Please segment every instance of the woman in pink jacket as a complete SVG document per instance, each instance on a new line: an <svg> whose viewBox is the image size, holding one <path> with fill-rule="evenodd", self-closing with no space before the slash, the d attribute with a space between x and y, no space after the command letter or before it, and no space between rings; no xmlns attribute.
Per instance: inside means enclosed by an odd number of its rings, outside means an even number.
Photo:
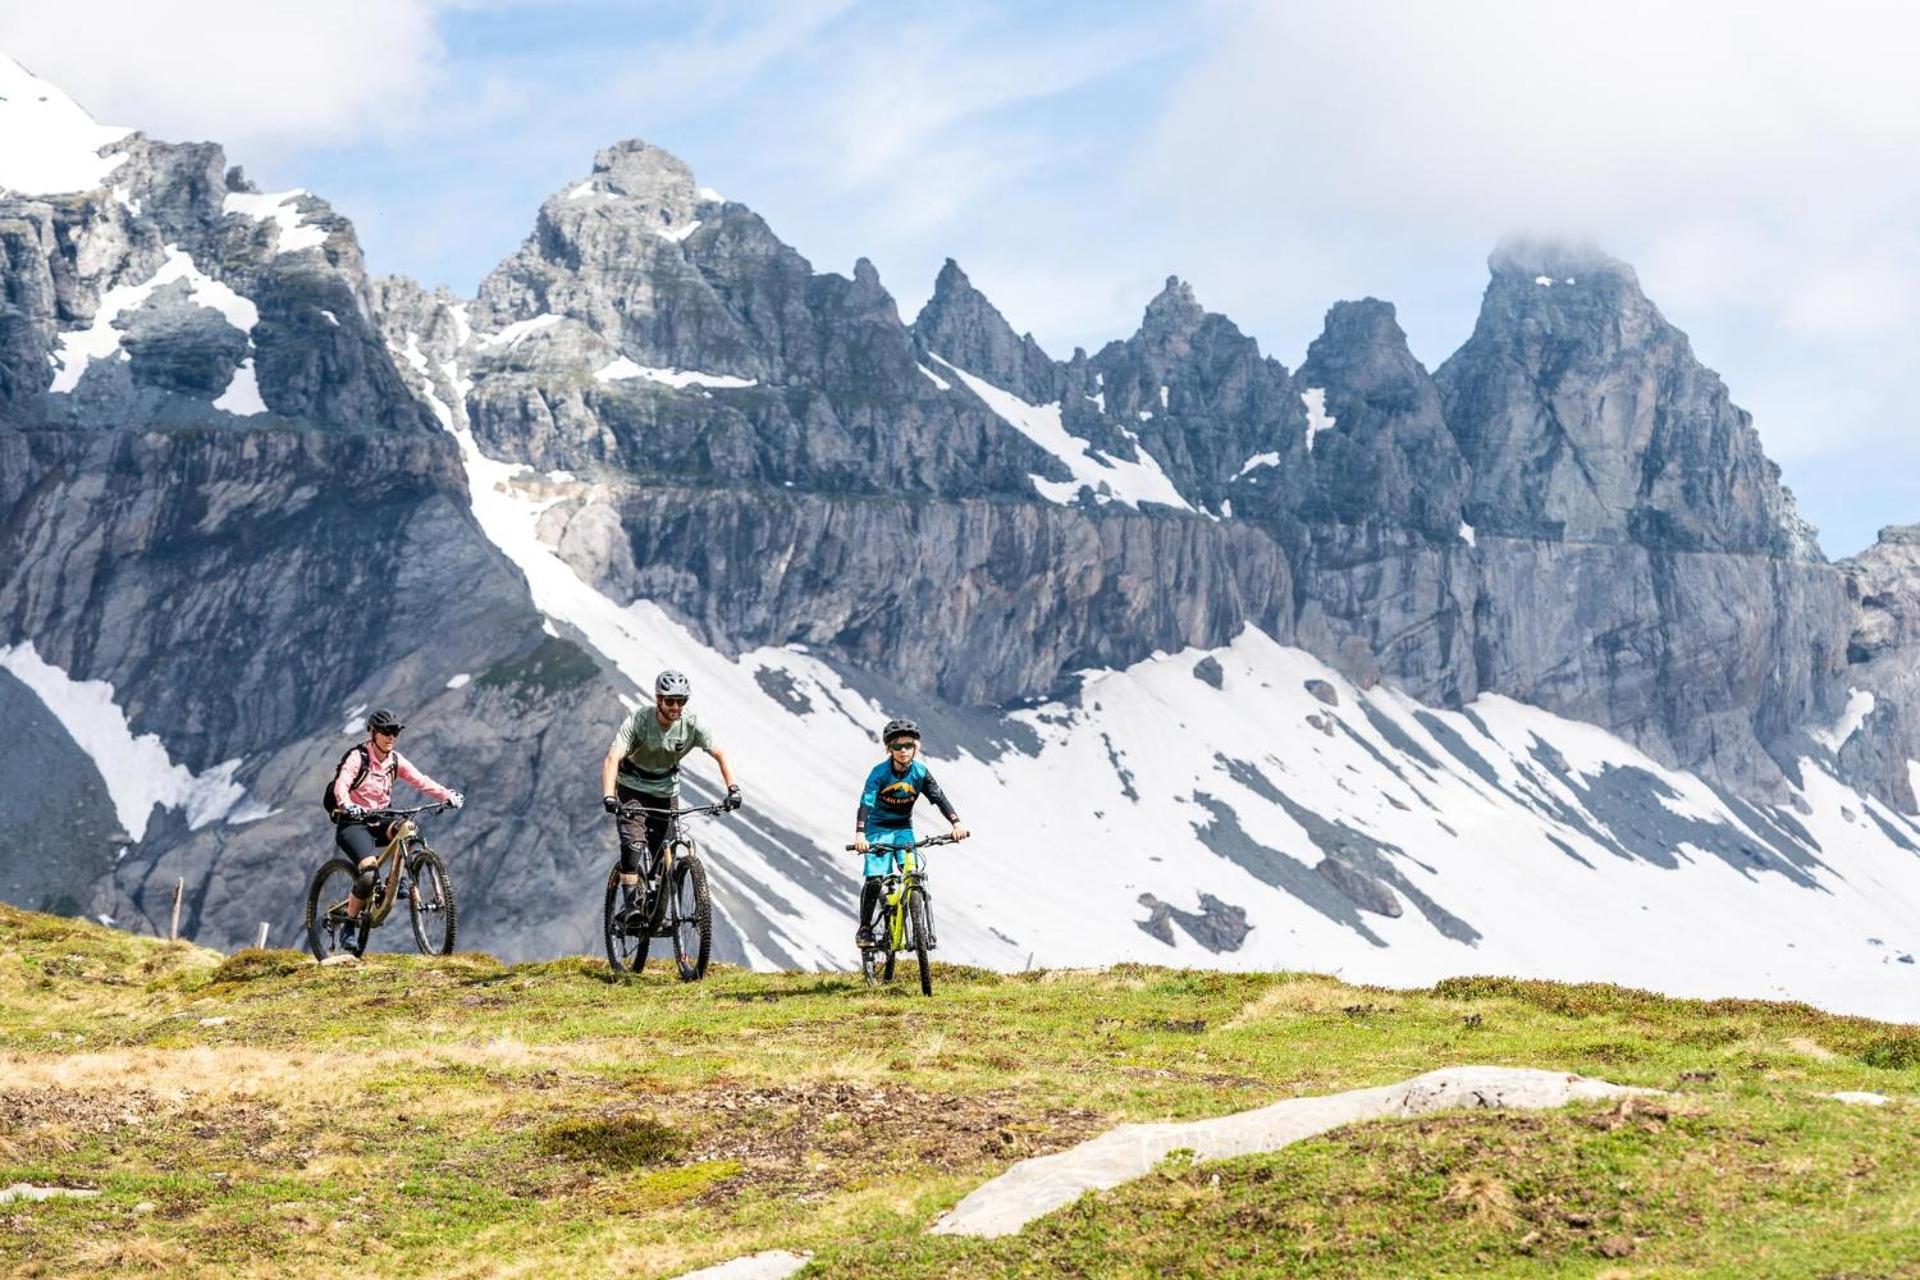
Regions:
<svg viewBox="0 0 1920 1280"><path fill-rule="evenodd" d="M329 790L327 807L336 820L336 847L357 866L358 878L348 899L347 915L356 920L374 889L379 852L391 838L392 819L381 815L391 804L395 779L457 809L463 804L463 795L439 784L413 766L396 750L396 740L404 725L393 712L383 709L374 711L367 723L369 740L344 754Z"/></svg>

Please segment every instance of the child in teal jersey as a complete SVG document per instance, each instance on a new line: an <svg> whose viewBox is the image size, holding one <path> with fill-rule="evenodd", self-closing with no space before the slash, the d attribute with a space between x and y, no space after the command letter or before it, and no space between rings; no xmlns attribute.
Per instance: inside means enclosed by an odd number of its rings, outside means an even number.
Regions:
<svg viewBox="0 0 1920 1280"><path fill-rule="evenodd" d="M932 801L951 825L955 840L968 838L968 830L924 763L917 758L920 733L913 721L896 719L887 724L882 734L889 756L873 768L866 778L856 817L855 850L866 855L856 944L864 949L875 944L871 921L879 900L882 879L896 868L901 848L915 843L911 820L913 806L922 794Z"/></svg>

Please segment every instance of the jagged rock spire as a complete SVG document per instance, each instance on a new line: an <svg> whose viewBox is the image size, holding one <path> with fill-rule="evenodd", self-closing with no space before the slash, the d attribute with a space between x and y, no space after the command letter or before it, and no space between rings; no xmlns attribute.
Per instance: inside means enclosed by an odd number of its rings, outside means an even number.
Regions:
<svg viewBox="0 0 1920 1280"><path fill-rule="evenodd" d="M915 337L922 349L1017 395L1031 403L1043 403L1060 398L1060 368L1029 334L1018 335L997 308L975 287L957 263L949 257L936 279L934 292L912 325Z"/></svg>

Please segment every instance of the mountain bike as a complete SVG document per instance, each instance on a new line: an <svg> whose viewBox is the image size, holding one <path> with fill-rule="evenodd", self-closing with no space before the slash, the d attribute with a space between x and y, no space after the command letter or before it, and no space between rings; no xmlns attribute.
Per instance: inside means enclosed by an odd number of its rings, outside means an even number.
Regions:
<svg viewBox="0 0 1920 1280"><path fill-rule="evenodd" d="M322 961L341 954L363 955L372 931L385 923L397 902L406 899L416 945L423 955L449 955L453 949L457 927L457 901L444 860L428 845L413 818L451 807L445 802L409 809L373 811L368 817L391 822L389 841L377 858L375 891L356 919L347 917L347 900L359 873L354 863L343 855L330 859L314 874L307 897L306 924L311 952Z"/></svg>
<svg viewBox="0 0 1920 1280"><path fill-rule="evenodd" d="M875 947L861 949L861 970L869 986L893 980L897 953L911 950L915 955L922 994L931 997L932 987L929 952L933 944L931 905L925 862L918 852L930 846L957 843L951 834L921 838L911 845L893 847L899 851L899 869L882 879L882 917ZM857 851L856 846L846 845L847 851Z"/></svg>
<svg viewBox="0 0 1920 1280"><path fill-rule="evenodd" d="M712 928L707 871L683 825L685 817L716 816L728 811L721 802L687 809L651 807L633 801L619 804L615 817L629 819L646 814L670 814L669 830L656 859L650 852L643 860L638 884L629 890L620 884L621 866L618 857L607 876L603 921L607 958L614 973L638 973L645 967L652 937L672 938L677 970L682 981L696 981L704 977L710 959Z"/></svg>

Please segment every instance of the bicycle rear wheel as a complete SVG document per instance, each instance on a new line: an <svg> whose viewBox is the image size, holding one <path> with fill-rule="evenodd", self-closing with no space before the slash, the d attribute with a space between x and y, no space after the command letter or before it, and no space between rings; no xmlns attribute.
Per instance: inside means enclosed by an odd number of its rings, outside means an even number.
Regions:
<svg viewBox="0 0 1920 1280"><path fill-rule="evenodd" d="M932 992L930 961L927 943L930 933L927 899L917 886L908 890L907 904L909 943L916 957L920 986L924 996L931 996Z"/></svg>
<svg viewBox="0 0 1920 1280"><path fill-rule="evenodd" d="M711 945L711 912L709 890L704 865L690 847L684 847L674 861L671 890L668 902L668 923L673 939L676 962L682 981L697 981L704 976L710 959Z"/></svg>
<svg viewBox="0 0 1920 1280"><path fill-rule="evenodd" d="M409 864L411 883L409 902L413 932L421 954L445 956L452 953L457 929L457 904L453 887L443 860L431 849L422 844Z"/></svg>
<svg viewBox="0 0 1920 1280"><path fill-rule="evenodd" d="M358 875L354 865L343 858L334 858L323 864L313 876L307 897L305 920L310 950L320 962L342 954L362 955L366 945L366 932L359 921L349 922L346 915L347 900Z"/></svg>
<svg viewBox="0 0 1920 1280"><path fill-rule="evenodd" d="M620 884L620 868L617 861L608 873L603 918L606 951L610 967L616 973L638 973L645 967L649 945L649 932L639 910L644 904L643 886L636 886L635 899L638 905L633 912L624 911L626 895Z"/></svg>

